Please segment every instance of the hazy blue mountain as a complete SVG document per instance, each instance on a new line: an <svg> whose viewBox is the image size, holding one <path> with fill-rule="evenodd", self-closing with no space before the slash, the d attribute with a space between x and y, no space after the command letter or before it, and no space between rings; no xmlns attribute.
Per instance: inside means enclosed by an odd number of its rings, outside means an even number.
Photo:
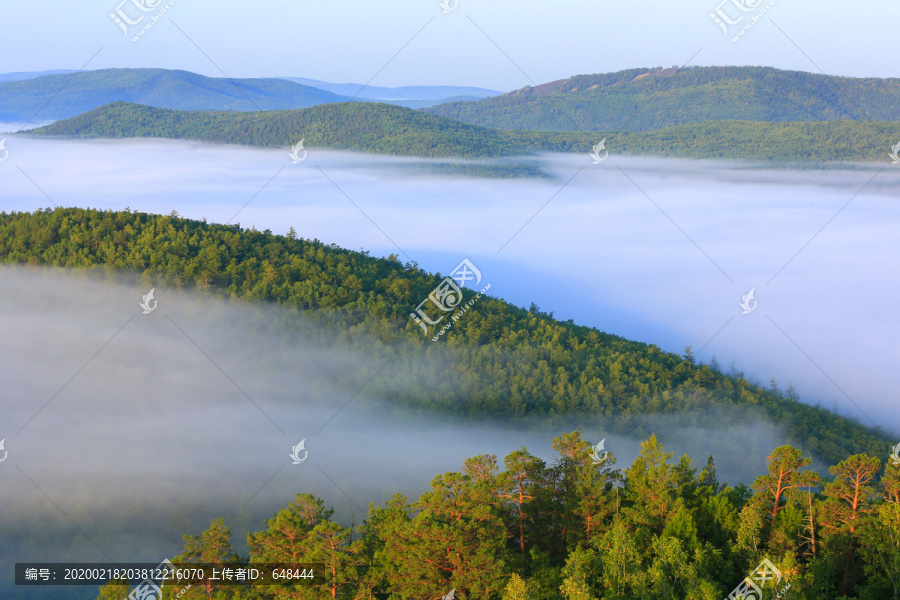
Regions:
<svg viewBox="0 0 900 600"><path fill-rule="evenodd" d="M32 79L46 75L69 74L77 72L73 70L47 70L49 71L31 72L20 72L0 73L0 83L4 83L10 81L18 81Z"/></svg>
<svg viewBox="0 0 900 600"><path fill-rule="evenodd" d="M368 100L395 104L411 108L421 108L449 102L473 101L503 94L499 91L477 87L453 86L418 86L386 87L349 83L340 84L299 77L285 77L284 79L331 92L337 94L356 98L362 100Z"/></svg>
<svg viewBox="0 0 900 600"><path fill-rule="evenodd" d="M339 95L354 96L361 98L381 100L387 102L393 100L437 100L457 96L475 97L479 99L502 94L502 92L478 87L444 86L418 86L384 87L351 83L338 84L311 79L295 77L286 77L282 79L325 90Z"/></svg>
<svg viewBox="0 0 900 600"><path fill-rule="evenodd" d="M472 102L453 102L426 109L431 113L475 125L505 129L524 129L568 131L643 131L722 120L741 120L763 122L839 121L900 121L900 79L833 77L820 74L761 67L692 67L684 69L633 69L606 74L580 75Z"/></svg>
<svg viewBox="0 0 900 600"><path fill-rule="evenodd" d="M69 74L45 75L30 79L0 83L0 112L20 121L31 119L42 121L68 118L113 102L124 101L177 110L216 110L245 111L301 109L321 104L345 101L349 98L323 90L280 79L238 79L212 78L185 71L158 69L109 69L81 72L73 77Z"/></svg>

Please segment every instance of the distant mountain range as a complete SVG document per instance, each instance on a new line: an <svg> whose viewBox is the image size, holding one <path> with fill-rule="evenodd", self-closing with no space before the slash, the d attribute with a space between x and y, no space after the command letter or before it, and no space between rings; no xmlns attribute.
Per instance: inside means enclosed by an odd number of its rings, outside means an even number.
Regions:
<svg viewBox="0 0 900 600"><path fill-rule="evenodd" d="M223 111L293 110L352 100L398 104L472 125L501 129L597 132L645 131L729 120L763 122L844 121L900 122L900 79L836 77L764 67L694 67L683 69L634 69L612 73L577 76L503 94L486 88L445 86L411 86L390 88L349 83L338 84L303 78L270 78L240 79L212 78L184 71L157 69L112 69L74 73L15 73L0 75L0 120L23 122L33 118L39 122L69 118L111 103L121 101L174 110Z"/></svg>
<svg viewBox="0 0 900 600"><path fill-rule="evenodd" d="M476 100L501 93L481 88L445 86L414 86L390 88L352 84L337 84L301 78L265 78L239 79L213 78L185 71L158 69L107 69L86 72L64 71L24 72L0 74L0 120L7 122L50 121L72 117L113 102L123 101L176 110L217 110L244 111L300 109L322 104L355 100L387 102L415 108L451 101Z"/></svg>
<svg viewBox="0 0 900 600"><path fill-rule="evenodd" d="M395 104L411 108L421 108L454 101L472 101L502 94L502 92L478 87L443 86L406 86L393 88L367 85L353 83L339 84L320 81L312 79L285 77L284 79L337 94L362 99Z"/></svg>
<svg viewBox="0 0 900 600"><path fill-rule="evenodd" d="M472 102L453 102L426 109L430 113L476 125L504 129L529 129L555 131L643 131L722 120L782 122L850 120L855 121L900 121L900 79L834 77L818 74L761 67L693 67L684 69L635 69L604 74L580 75Z"/></svg>
<svg viewBox="0 0 900 600"><path fill-rule="evenodd" d="M0 112L13 117L12 121L45 121L69 118L107 104L119 101L133 102L163 108L200 111L213 110L249 111L299 109L321 104L347 101L350 97L340 96L327 91L279 79L238 79L212 78L190 72L159 69L109 69L71 74L48 75L0 84Z"/></svg>
<svg viewBox="0 0 900 600"><path fill-rule="evenodd" d="M19 73L17 77L30 77L0 84L0 121L61 121L34 131L38 134L89 137L165 137L285 148L304 138L308 146L425 157L488 158L528 154L542 151L587 152L604 139L609 152L636 155L745 159L786 162L881 161L900 139L900 79L868 79L837 77L762 67L699 67L684 69L635 69L606 74L582 75L496 96L488 89L433 86L389 88L336 84L307 79L226 79L161 69L115 69L69 74ZM419 111L375 101L388 96L393 104L427 103L454 91L481 95L481 100L446 103Z"/></svg>
<svg viewBox="0 0 900 600"><path fill-rule="evenodd" d="M3 83L11 81L19 81L26 80L48 75L67 74L75 73L77 71L71 70L47 70L49 71L31 72L22 72L0 73L0 83Z"/></svg>

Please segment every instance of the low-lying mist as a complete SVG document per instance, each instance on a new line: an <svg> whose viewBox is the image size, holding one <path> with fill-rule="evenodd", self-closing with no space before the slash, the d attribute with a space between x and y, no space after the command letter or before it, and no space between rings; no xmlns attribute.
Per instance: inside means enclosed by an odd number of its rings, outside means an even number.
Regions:
<svg viewBox="0 0 900 600"><path fill-rule="evenodd" d="M0 270L0 382L0 439L6 438L7 459L0 467L0 564L33 561L155 562L180 552L183 534L200 532L215 518L223 515L235 534L233 544L245 553L246 532L263 529L265 520L303 491L322 497L344 524L361 523L371 502L381 504L397 491L415 499L438 473L459 470L465 458L488 452L501 458L522 446L552 462L551 438L579 428L591 443L604 438L623 468L638 454L641 440L606 434L596 421L585 426L574 416L570 427L545 427L539 422L489 423L402 412L367 395L365 382L391 382L401 394L409 374L427 371L452 372L453 353L446 347L407 364L387 362L392 350L377 342L341 345L347 333L312 324L277 306L220 301L205 295L155 288L156 309L145 315L139 304L153 283L129 276L3 266ZM646 415L645 428L656 433L675 457L688 453L700 468L712 453L722 482L749 482L764 470L766 453L784 441L776 427L748 416L740 427L716 428L716 415L708 415L709 428L696 415L675 418ZM94 598L96 588L13 589L8 570L0 576L0 595L36 598ZM305 438L308 456L301 464L292 464L291 448Z"/></svg>
<svg viewBox="0 0 900 600"><path fill-rule="evenodd" d="M900 431L900 414L895 395L900 376L895 367L898 327L895 313L900 283L892 274L900 268L899 205L900 167L853 165L842 168L795 171L745 163L621 157L611 147L609 160L595 166L586 154L540 156L541 167L556 178L507 180L431 176L409 168L417 159L310 150L305 162L292 164L287 151L160 140L83 141L39 139L9 135L9 157L0 167L1 210L31 210L54 205L137 210L253 226L283 235L292 225L301 236L385 256L393 253L430 271L448 273L465 257L476 263L495 294L525 308L532 302L558 317L679 352L690 344L700 361L709 362L714 355L726 371L733 360L736 369L764 385L774 376L782 390L792 381L803 401L820 404L866 423ZM756 310L745 315L739 303L752 288Z"/></svg>

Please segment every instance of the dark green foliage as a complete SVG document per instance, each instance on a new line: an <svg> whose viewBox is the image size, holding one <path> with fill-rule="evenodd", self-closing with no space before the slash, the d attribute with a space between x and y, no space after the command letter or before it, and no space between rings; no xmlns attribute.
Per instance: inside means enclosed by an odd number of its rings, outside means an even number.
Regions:
<svg viewBox="0 0 900 600"><path fill-rule="evenodd" d="M890 149L900 138L900 123L848 121L796 122L764 122L747 120L713 121L657 130L619 133L501 130L473 126L393 105L369 103L331 104L298 111L252 112L194 112L174 111L118 102L30 132L39 135L117 138L156 137L286 148L305 138L305 148L319 147L399 155L430 157L485 158L532 154L545 151L586 153L604 137L609 153L642 156L737 159L815 165L836 161L887 161ZM535 164L519 163L424 163L418 167L440 174L504 177L541 176L541 171Z"/></svg>
<svg viewBox="0 0 900 600"><path fill-rule="evenodd" d="M825 483L825 494L811 490L788 500L773 520L765 517L771 493L763 486L751 497L715 480L713 457L699 473L686 456L675 463L655 437L643 442L641 454L626 471L614 467L615 457L597 465L584 453L590 444L577 430L551 440L558 454L550 466L536 460L524 447L505 457L502 470L495 455L481 455L466 459L460 472L440 473L414 503L397 493L381 507L371 502L368 517L355 535L335 521L321 499L299 492L292 503L266 521L264 530L248 534L249 557L242 559L231 552L229 529L219 518L201 535L185 535L185 551L174 562L227 560L252 565L271 563L321 563L318 586L287 581L255 586L166 587L164 599L214 598L218 600L325 600L435 600L453 591L458 600L721 600L739 586L765 558L781 573L763 586L766 599L791 586L785 598L866 600L897 598L900 569L900 507L885 490L884 479L896 479L899 467L889 465L881 483L867 483L878 458L856 454L830 469L836 479ZM851 507L856 488L866 490L865 508L849 529L818 528L814 517L812 536L799 525L806 517L824 512L836 499ZM810 477L801 453L788 445L773 450L768 467L769 475L799 466L791 476L798 481ZM514 493L526 472L526 491L538 508L522 521ZM100 600L126 597L127 586L111 584L101 588ZM582 509L589 498L608 508L591 520ZM859 467L864 467L866 483L853 483ZM703 523L713 515L716 524L709 530ZM623 482L619 489L608 486L608 480ZM828 493L830 485L840 487L840 494ZM757 539L748 547L748 532ZM522 533L528 550L521 550Z"/></svg>
<svg viewBox="0 0 900 600"><path fill-rule="evenodd" d="M505 135L526 147L538 150L569 152L590 152L593 145L606 138L606 149L612 154L682 158L739 159L765 162L794 163L798 166L825 166L832 161L875 161L890 164L889 151L900 139L900 122L823 121L817 122L764 122L744 120L729 120L677 126L658 130L620 133L572 133L537 131L505 131Z"/></svg>
<svg viewBox="0 0 900 600"><path fill-rule="evenodd" d="M563 424L571 413L582 422L602 417L605 429L642 437L652 433L641 416L650 413L676 415L686 426L739 425L760 415L783 429L789 441L828 463L856 453L878 454L885 446L884 434L819 407L807 405L749 383L742 375L723 375L650 345L568 322L559 322L536 308L526 310L489 296L482 297L438 343L428 339L408 316L442 279L392 258L379 259L324 243L169 216L69 208L26 213L0 213L0 262L75 268L90 267L136 273L157 286L192 289L221 297L276 303L285 307L284 335L295 335L290 313L303 314L318 327L337 333L323 343L364 344L364 352L383 364L396 355L395 363L414 373L399 383L375 377L367 388L367 394L399 407L463 418L502 418L508 421L533 416L548 424ZM569 485L591 483L578 470L585 449L574 441ZM354 393L372 374L351 374L338 383ZM604 514L609 509L596 499L587 499L577 510L585 514ZM730 519L715 506L707 507L711 514L697 525L702 529L710 519ZM555 502L552 498L540 498L535 504Z"/></svg>
<svg viewBox="0 0 900 600"><path fill-rule="evenodd" d="M194 112L167 110L122 102L117 102L31 132L38 134L91 137L154 137L188 139L271 147L289 147L305 138L305 148L319 147L390 154L431 157L455 157L470 158L504 156L519 153L519 146L502 138L500 132L465 124L402 107L380 103L347 103L322 105L302 110L261 112Z"/></svg>

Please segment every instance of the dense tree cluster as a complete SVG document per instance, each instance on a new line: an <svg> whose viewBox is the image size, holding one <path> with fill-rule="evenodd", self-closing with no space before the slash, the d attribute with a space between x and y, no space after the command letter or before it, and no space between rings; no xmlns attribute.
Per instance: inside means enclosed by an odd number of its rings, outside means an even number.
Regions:
<svg viewBox="0 0 900 600"><path fill-rule="evenodd" d="M561 131L497 130L465 124L402 107L375 103L330 104L294 111L244 112L194 112L169 110L119 102L29 132L40 135L116 138L155 137L285 148L305 138L305 148L319 147L397 155L455 158L496 158L545 152L590 152L593 145L606 138L606 149L615 154L693 158L719 158L816 164L832 161L889 161L888 152L900 139L900 122L875 122L847 120L768 122L763 114L752 120L749 114L738 120L713 120L646 131L617 132L612 127L603 132L591 128L573 132ZM541 176L541 171L535 165L467 163L427 164L422 166L438 173L499 177Z"/></svg>
<svg viewBox="0 0 900 600"><path fill-rule="evenodd" d="M459 600L722 600L766 559L780 574L779 588L766 587L765 599L790 585L788 598L886 600L900 595L900 467L865 454L851 455L830 468L831 477L823 478L808 468L810 460L788 444L772 450L766 469L751 486L729 486L718 481L713 457L700 469L686 455L674 462L654 435L642 443L639 457L626 469L618 469L614 454L599 456L577 430L552 440L557 457L549 464L522 448L505 456L502 467L494 454L468 458L460 472L441 473L415 503L397 493L381 507L370 503L368 518L357 530L337 523L320 499L303 492L266 522L266 529L248 535L248 564L319 563L324 567L318 585L293 582L251 587L205 585L191 587L181 599L260 599L437 600L453 589ZM177 563L216 563L236 560L227 524L220 517L200 535L186 535L184 552L172 560ZM123 583L101 587L100 600L122 599L129 588ZM165 599L174 598L177 588L168 587Z"/></svg>
<svg viewBox="0 0 900 600"><path fill-rule="evenodd" d="M486 128L474 126L398 106L381 103L341 103L320 105L305 109L255 112L211 111L176 111L123 102L116 102L30 132L40 134L91 137L158 137L273 147L288 147L304 139L306 147L319 147L389 154L429 157L456 157L471 158L504 156L520 152L518 145L502 139L499 132Z"/></svg>
<svg viewBox="0 0 900 600"><path fill-rule="evenodd" d="M133 273L152 286L189 289L229 299L276 303L284 307L283 335L296 335L292 314L334 333L322 341L360 350L380 365L390 360L404 368L402 385L394 378L378 378L372 373L347 373L342 384L352 396L368 378L367 393L394 406L464 418L501 418L508 421L532 416L556 425L602 418L604 430L644 437L652 431L643 417L648 414L678 415L686 425L699 427L743 425L749 414L761 415L783 431L786 440L829 464L855 453L881 454L887 440L883 433L821 408L800 402L792 386L783 392L776 383L764 388L747 380L740 371L723 372L716 364L698 364L690 352L680 355L571 322L560 322L533 305L528 310L485 295L435 344L408 315L443 279L392 257L380 259L313 240L298 239L293 230L281 235L187 219L134 212L65 208L27 213L0 213L0 262ZM476 292L464 290L467 301Z"/></svg>
<svg viewBox="0 0 900 600"><path fill-rule="evenodd" d="M503 135L529 149L562 152L589 152L594 144L605 138L605 147L612 154L679 158L748 160L784 164L800 168L830 168L832 163L844 161L890 163L889 152L900 139L900 122L826 121L784 122L769 122L745 120L716 120L702 123L676 126L650 131L596 133L529 131L502 131Z"/></svg>

